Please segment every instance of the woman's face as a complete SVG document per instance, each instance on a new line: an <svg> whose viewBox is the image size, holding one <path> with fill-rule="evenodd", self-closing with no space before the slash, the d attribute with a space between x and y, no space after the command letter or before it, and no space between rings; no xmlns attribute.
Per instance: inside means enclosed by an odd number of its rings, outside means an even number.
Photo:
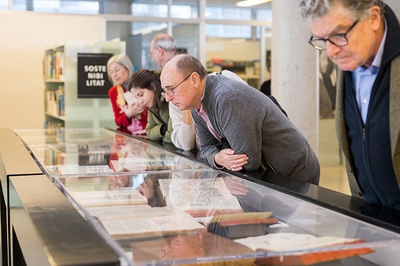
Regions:
<svg viewBox="0 0 400 266"><path fill-rule="evenodd" d="M116 62L110 64L108 71L108 72L112 79L114 85L121 85L129 79L129 70L127 69L122 65Z"/></svg>
<svg viewBox="0 0 400 266"><path fill-rule="evenodd" d="M152 108L154 105L155 92L152 90L151 90L144 88L133 87L130 91L134 96L136 96L139 101L139 103L147 107Z"/></svg>
<svg viewBox="0 0 400 266"><path fill-rule="evenodd" d="M138 190L139 192L149 200L149 199L153 199L155 194L155 188L152 180L146 177L143 183L139 185Z"/></svg>

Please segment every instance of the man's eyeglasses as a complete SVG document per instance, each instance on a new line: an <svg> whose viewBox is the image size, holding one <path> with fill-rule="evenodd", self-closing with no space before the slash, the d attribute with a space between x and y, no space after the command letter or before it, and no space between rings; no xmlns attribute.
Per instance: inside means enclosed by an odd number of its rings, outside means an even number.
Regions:
<svg viewBox="0 0 400 266"><path fill-rule="evenodd" d="M165 90L164 88L164 92L161 93L161 95L165 98L166 96L173 97L174 95L174 90L190 77L192 74L191 72L189 75L175 86L170 88L166 88L169 90Z"/></svg>
<svg viewBox="0 0 400 266"><path fill-rule="evenodd" d="M328 41L334 45L339 47L343 47L347 45L348 43L347 34L356 26L359 21L359 19L357 19L350 27L347 31L346 33L340 34L335 34L326 39L322 38L318 39L313 39L313 36L310 37L309 44L312 45L315 49L320 50L326 50L327 48L327 44L326 42Z"/></svg>

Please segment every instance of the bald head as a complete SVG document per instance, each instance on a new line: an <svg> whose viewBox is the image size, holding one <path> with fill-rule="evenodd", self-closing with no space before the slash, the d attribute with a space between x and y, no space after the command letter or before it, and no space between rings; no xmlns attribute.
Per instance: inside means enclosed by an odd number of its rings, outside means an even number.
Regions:
<svg viewBox="0 0 400 266"><path fill-rule="evenodd" d="M167 62L162 71L161 76L172 75L170 74L175 75L178 73L188 74L194 72L196 72L202 80L207 75L207 71L206 70L199 60L195 57L191 55L185 54L181 54L174 57L168 62Z"/></svg>
<svg viewBox="0 0 400 266"><path fill-rule="evenodd" d="M190 55L185 54L181 54L174 57L163 67L160 78L163 89L166 93L166 100L177 106L179 110L183 110L198 109L200 105L200 100L202 96L205 84L207 73L200 61L196 58Z"/></svg>

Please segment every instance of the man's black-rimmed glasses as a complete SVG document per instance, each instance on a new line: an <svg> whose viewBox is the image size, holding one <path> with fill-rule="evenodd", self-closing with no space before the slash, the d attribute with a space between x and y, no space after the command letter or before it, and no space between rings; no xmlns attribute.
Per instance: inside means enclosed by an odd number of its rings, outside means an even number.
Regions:
<svg viewBox="0 0 400 266"><path fill-rule="evenodd" d="M161 93L161 94L164 98L168 95L169 97L173 97L174 95L174 90L190 77L192 74L191 72L189 75L175 86L171 88L166 88L169 90L165 90L164 88L164 92Z"/></svg>
<svg viewBox="0 0 400 266"><path fill-rule="evenodd" d="M311 36L309 43L311 45L316 49L321 50L326 50L327 46L326 43L328 41L334 45L341 47L346 46L348 43L347 34L356 26L359 21L359 19L357 19L344 34L335 34L331 36L328 38L322 38L312 39L315 37Z"/></svg>

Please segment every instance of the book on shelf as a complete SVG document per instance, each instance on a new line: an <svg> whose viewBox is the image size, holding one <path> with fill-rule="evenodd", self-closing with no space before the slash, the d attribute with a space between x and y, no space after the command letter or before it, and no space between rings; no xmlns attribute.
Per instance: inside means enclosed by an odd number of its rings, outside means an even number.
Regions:
<svg viewBox="0 0 400 266"><path fill-rule="evenodd" d="M230 192L226 186L223 178L206 178L202 179L159 179L159 186L160 192L165 202L166 206L185 211L195 217L214 216L219 214L236 213L242 213L243 211L237 198Z"/></svg>
<svg viewBox="0 0 400 266"><path fill-rule="evenodd" d="M366 242L362 239L356 238L346 238L330 236L316 236L308 234L286 233L273 233L269 234L233 240L236 242L248 247L254 251L263 252L261 251L281 253L280 255L267 257L258 259L258 264L267 265L312 265L312 264L347 258L359 255L367 254L373 252L371 248L361 245L357 245Z"/></svg>
<svg viewBox="0 0 400 266"><path fill-rule="evenodd" d="M65 98L64 87L60 85L57 90L57 93L58 113L59 116L65 116Z"/></svg>
<svg viewBox="0 0 400 266"><path fill-rule="evenodd" d="M65 116L65 109L64 98L65 100L64 93L64 87L60 85L57 90L46 90L45 93L45 99L46 113L50 115L57 116Z"/></svg>
<svg viewBox="0 0 400 266"><path fill-rule="evenodd" d="M44 79L47 80L64 81L64 53L61 51L57 51L55 52L50 54L46 54L43 61L43 65Z"/></svg>

